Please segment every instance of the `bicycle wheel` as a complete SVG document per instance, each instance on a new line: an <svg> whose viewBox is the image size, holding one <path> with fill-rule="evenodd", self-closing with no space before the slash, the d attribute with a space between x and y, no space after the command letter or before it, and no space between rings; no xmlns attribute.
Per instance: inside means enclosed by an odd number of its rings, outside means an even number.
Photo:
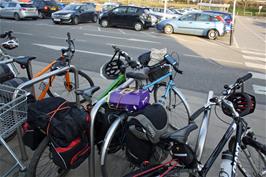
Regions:
<svg viewBox="0 0 266 177"><path fill-rule="evenodd" d="M262 177L266 177L266 156L265 152L266 150L266 146L253 139L250 139L249 143L247 145L244 139L247 137L244 137L242 142L241 145L241 151L239 155L238 162L237 166L239 171L241 172L243 176L248 177L246 176ZM229 143L229 149L232 153L234 147L235 141L235 137L236 136L232 137Z"/></svg>
<svg viewBox="0 0 266 177"><path fill-rule="evenodd" d="M35 151L33 155L27 170L26 175L28 177L65 177L69 170L62 169L53 163L51 154L49 150L49 138L47 137L46 136Z"/></svg>
<svg viewBox="0 0 266 177"><path fill-rule="evenodd" d="M188 109L189 109L187 106L178 94L173 90L171 90L166 96L166 100L165 104L167 112L168 112L169 122L173 129L179 129L185 127L189 122L189 113ZM157 102L161 99L160 98L164 95L166 88L166 83L161 83L157 85L155 85L154 90L154 101Z"/></svg>
<svg viewBox="0 0 266 177"><path fill-rule="evenodd" d="M62 97L68 101L73 102L77 101L76 100L75 87L74 77L74 73L73 70L70 70L69 72L71 84L70 82L70 90L67 89L66 84L65 74L63 75L57 75L53 81L47 92L50 97ZM83 89L88 88L94 86L94 84L92 80L88 75L81 71L78 71L79 81L79 89ZM80 102L82 103L86 101L87 100L83 99L80 95Z"/></svg>

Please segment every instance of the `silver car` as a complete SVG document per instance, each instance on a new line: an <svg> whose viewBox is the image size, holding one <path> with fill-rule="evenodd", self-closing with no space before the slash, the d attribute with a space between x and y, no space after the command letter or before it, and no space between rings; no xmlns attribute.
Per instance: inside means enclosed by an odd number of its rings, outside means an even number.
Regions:
<svg viewBox="0 0 266 177"><path fill-rule="evenodd" d="M2 3L0 9L0 17L9 18L13 18L16 20L18 20L28 18L37 19L38 17L38 10L32 5L34 4L28 3L13 2L10 2L6 3Z"/></svg>

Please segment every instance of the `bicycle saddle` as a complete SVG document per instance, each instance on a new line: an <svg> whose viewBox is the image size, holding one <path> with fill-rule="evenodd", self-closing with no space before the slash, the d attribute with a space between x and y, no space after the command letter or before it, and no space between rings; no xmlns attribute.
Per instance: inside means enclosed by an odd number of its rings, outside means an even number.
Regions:
<svg viewBox="0 0 266 177"><path fill-rule="evenodd" d="M185 127L175 131L176 132L173 132L162 135L161 139L169 141L177 142L182 143L186 143L188 137L190 133L194 130L198 128L198 127L194 122L192 123L191 123Z"/></svg>
<svg viewBox="0 0 266 177"><path fill-rule="evenodd" d="M20 57L16 57L15 56L14 61L22 66L26 66L30 63L28 62L34 59L36 59L36 57L28 56L18 56Z"/></svg>
<svg viewBox="0 0 266 177"><path fill-rule="evenodd" d="M100 89L100 87L98 86L92 86L92 87L80 90L77 90L76 93L77 95L81 95L83 97L88 101L89 101L94 93Z"/></svg>
<svg viewBox="0 0 266 177"><path fill-rule="evenodd" d="M148 79L148 76L149 68L141 68L143 69L135 70L131 70L126 72L126 77L128 78L132 78L138 80L144 80Z"/></svg>

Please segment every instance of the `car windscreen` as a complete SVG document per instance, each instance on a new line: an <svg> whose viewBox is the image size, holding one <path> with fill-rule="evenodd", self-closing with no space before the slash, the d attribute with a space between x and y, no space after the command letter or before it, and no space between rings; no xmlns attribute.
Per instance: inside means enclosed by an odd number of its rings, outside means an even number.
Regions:
<svg viewBox="0 0 266 177"><path fill-rule="evenodd" d="M57 6L57 3L54 1L50 0L46 0L44 1L45 5L52 6Z"/></svg>
<svg viewBox="0 0 266 177"><path fill-rule="evenodd" d="M64 10L78 10L80 7L80 5L69 4L71 5L67 5L67 6L62 9Z"/></svg>
<svg viewBox="0 0 266 177"><path fill-rule="evenodd" d="M20 4L21 7L26 8L34 8L34 5L32 4Z"/></svg>

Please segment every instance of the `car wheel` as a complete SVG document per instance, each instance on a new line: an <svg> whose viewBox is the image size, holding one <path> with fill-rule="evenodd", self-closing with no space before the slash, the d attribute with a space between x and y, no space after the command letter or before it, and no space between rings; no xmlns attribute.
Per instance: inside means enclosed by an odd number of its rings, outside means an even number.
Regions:
<svg viewBox="0 0 266 177"><path fill-rule="evenodd" d="M79 19L76 15L72 20L72 24L75 25L77 25L79 23Z"/></svg>
<svg viewBox="0 0 266 177"><path fill-rule="evenodd" d="M134 29L137 31L141 31L143 28L143 24L139 22L137 22L136 24L135 22Z"/></svg>
<svg viewBox="0 0 266 177"><path fill-rule="evenodd" d="M105 27L104 28L108 27L109 24L107 20L103 19L103 21L102 19L100 23L101 27Z"/></svg>
<svg viewBox="0 0 266 177"><path fill-rule="evenodd" d="M207 35L208 39L213 40L217 39L218 35L218 32L216 30L212 29L210 30L209 30Z"/></svg>
<svg viewBox="0 0 266 177"><path fill-rule="evenodd" d="M95 24L96 23L98 19L97 15L94 15L92 20Z"/></svg>
<svg viewBox="0 0 266 177"><path fill-rule="evenodd" d="M18 13L15 13L14 15L14 19L17 21L21 20L20 19L20 17Z"/></svg>
<svg viewBox="0 0 266 177"><path fill-rule="evenodd" d="M38 12L38 15L40 19L44 19L44 14L42 12Z"/></svg>
<svg viewBox="0 0 266 177"><path fill-rule="evenodd" d="M164 33L168 34L172 34L173 32L173 27L170 25L166 25L164 28Z"/></svg>
<svg viewBox="0 0 266 177"><path fill-rule="evenodd" d="M53 21L54 24L59 24L59 22L57 22Z"/></svg>

